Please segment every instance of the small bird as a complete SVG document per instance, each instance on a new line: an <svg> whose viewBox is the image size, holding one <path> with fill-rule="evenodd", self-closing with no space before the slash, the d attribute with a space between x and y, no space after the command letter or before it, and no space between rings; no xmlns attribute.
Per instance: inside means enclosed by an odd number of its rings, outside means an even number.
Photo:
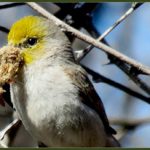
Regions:
<svg viewBox="0 0 150 150"><path fill-rule="evenodd" d="M115 134L115 130L110 127L102 102L95 91L93 86L88 79L86 71L78 64L75 62L73 53L71 47L71 45L66 35L52 21L42 17L34 16L26 16L13 24L8 36L8 45L20 48L21 54L24 60L24 64L19 73L14 83L11 83L10 88L12 102L27 131L38 141L49 147L92 147L119 146L119 144L113 136Z"/></svg>

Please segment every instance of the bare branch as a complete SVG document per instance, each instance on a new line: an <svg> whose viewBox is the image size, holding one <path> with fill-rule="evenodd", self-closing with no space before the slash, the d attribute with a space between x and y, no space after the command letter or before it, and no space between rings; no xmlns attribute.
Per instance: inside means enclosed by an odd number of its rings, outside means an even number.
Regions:
<svg viewBox="0 0 150 150"><path fill-rule="evenodd" d="M148 103L149 105L150 103L150 97L147 97L137 92L132 90L125 86L112 80L107 78L96 72L90 69L85 66L82 65L85 69L93 78L93 79L96 83L99 82L103 82L112 86L124 92L128 93L128 94L144 101Z"/></svg>
<svg viewBox="0 0 150 150"><path fill-rule="evenodd" d="M128 9L116 22L103 33L97 40L97 41L101 41L114 29L123 21L130 15L140 6L144 3L135 3L131 6L132 7ZM92 45L90 45L82 51L82 54L81 52L79 56L78 54L79 58L78 56L78 61L80 61L91 49L95 46Z"/></svg>
<svg viewBox="0 0 150 150"><path fill-rule="evenodd" d="M139 72L138 71L136 75L136 72L135 74L136 70L125 63L117 59L113 56L112 55L108 55L109 60L110 58L111 63L112 63L118 66L122 71L128 75L131 80L145 92L150 95L150 87L145 83L137 76ZM131 7L109 28L96 40L98 41L102 41L102 39L104 43L108 45L109 45L104 38L123 21L130 15L135 11L133 10L135 10L144 3L133 2ZM78 62L94 47L93 45L89 45L88 47L83 50L77 51L76 52L77 57L76 58ZM134 73L133 71L134 69Z"/></svg>
<svg viewBox="0 0 150 150"><path fill-rule="evenodd" d="M145 92L150 95L150 87L136 75L136 71L134 71L134 68L132 68L128 65L122 62L117 60L117 61L112 62L117 65L125 74L126 72L126 76L127 74L129 78L139 87Z"/></svg>
<svg viewBox="0 0 150 150"><path fill-rule="evenodd" d="M132 5L132 7L125 12L115 23L102 34L97 40L100 41L103 39L114 29L123 21L130 15L140 6L144 3L134 3L136 4Z"/></svg>
<svg viewBox="0 0 150 150"><path fill-rule="evenodd" d="M9 29L5 28L7 27L0 26L0 31L7 33L9 32Z"/></svg>
<svg viewBox="0 0 150 150"><path fill-rule="evenodd" d="M2 140L7 133L13 128L22 122L18 119L15 119L14 121L9 124L6 128L1 131L0 132L0 140Z"/></svg>
<svg viewBox="0 0 150 150"><path fill-rule="evenodd" d="M0 9L4 9L18 6L25 5L25 3L12 3L8 4L0 5Z"/></svg>
<svg viewBox="0 0 150 150"><path fill-rule="evenodd" d="M115 64L131 78L129 79L132 79L137 85L138 86L145 92L148 94L150 94L150 87L139 78L138 78L136 74L134 74L135 70L131 72L131 70L134 70L132 69L131 68L131 67L122 62L118 60L117 60L111 56L111 57L108 58L111 60L111 64L113 59L113 63ZM97 41L101 41L114 29L123 21L130 15L140 6L144 3L139 3L135 2L134 4L133 2L131 8L128 9L116 22L101 35L97 40ZM76 58L78 62L93 48L93 45L89 45L86 49L78 51L75 51ZM109 44L105 41L104 43L108 45Z"/></svg>
<svg viewBox="0 0 150 150"><path fill-rule="evenodd" d="M8 139L9 139L7 143L8 147L12 146L14 142L20 128L22 124L21 120L17 120L17 122L13 125L12 126L7 132Z"/></svg>
<svg viewBox="0 0 150 150"><path fill-rule="evenodd" d="M113 119L111 118L109 119L111 124L114 125L129 126L134 126L132 127L137 126L143 124L150 123L150 118L135 119L129 119L131 120L125 119Z"/></svg>
<svg viewBox="0 0 150 150"><path fill-rule="evenodd" d="M82 33L79 31L68 25L62 21L51 14L43 8L34 2L27 2L27 4L38 12L42 15L51 20L58 26L62 28L65 31L72 33L73 35L86 42L93 45L98 48L103 50L105 52L111 55L112 55L122 61L128 64L129 64L134 67L139 71L144 74L150 75L150 68L146 66L144 66L144 65L125 55L106 45L102 43L97 41L91 37Z"/></svg>

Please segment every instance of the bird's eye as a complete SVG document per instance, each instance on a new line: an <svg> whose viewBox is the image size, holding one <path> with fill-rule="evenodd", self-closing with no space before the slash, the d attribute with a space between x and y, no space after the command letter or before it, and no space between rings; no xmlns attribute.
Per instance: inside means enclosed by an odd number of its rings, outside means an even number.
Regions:
<svg viewBox="0 0 150 150"><path fill-rule="evenodd" d="M37 42L37 38L28 38L27 43L32 46L36 44Z"/></svg>

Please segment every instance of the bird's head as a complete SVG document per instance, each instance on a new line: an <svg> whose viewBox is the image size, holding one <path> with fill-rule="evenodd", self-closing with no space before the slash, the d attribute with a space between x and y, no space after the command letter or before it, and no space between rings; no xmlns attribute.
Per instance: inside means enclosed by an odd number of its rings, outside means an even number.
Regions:
<svg viewBox="0 0 150 150"><path fill-rule="evenodd" d="M29 64L39 59L48 51L52 55L56 53L61 49L63 45L67 45L68 41L68 40L64 34L53 22L46 19L42 17L34 16L26 16L13 24L8 35L8 44L15 47L19 47L21 51L21 55L23 56L25 64Z"/></svg>

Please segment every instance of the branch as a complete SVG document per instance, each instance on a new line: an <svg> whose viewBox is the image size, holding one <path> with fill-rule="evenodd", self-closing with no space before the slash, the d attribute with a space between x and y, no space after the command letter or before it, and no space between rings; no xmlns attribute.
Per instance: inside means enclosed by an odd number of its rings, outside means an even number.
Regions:
<svg viewBox="0 0 150 150"><path fill-rule="evenodd" d="M110 118L109 120L112 125L120 125L126 127L136 127L142 124L150 123L150 118L136 119L128 119L130 120L126 119L114 119Z"/></svg>
<svg viewBox="0 0 150 150"><path fill-rule="evenodd" d="M109 60L110 58L110 63L112 63L118 66L122 71L128 75L131 80L145 92L148 94L150 94L150 87L145 83L137 76L138 72L136 70L125 63L117 59L113 56L112 55L108 55ZM131 8L128 9L116 22L101 35L97 40L98 41L102 41L103 39L103 43L104 43L109 46L109 45L104 38L114 29L132 13L140 6L144 3L140 3L136 2L134 4L133 2ZM79 62L93 47L93 45L89 45L88 47L83 50L77 51L75 51L77 61Z"/></svg>
<svg viewBox="0 0 150 150"><path fill-rule="evenodd" d="M18 6L25 5L25 3L9 3L11 4L0 5L0 9L4 9Z"/></svg>
<svg viewBox="0 0 150 150"><path fill-rule="evenodd" d="M136 72L137 71L133 69L135 68L132 68L128 65L120 61L115 59L114 57L110 56L107 57L110 59L111 63L115 64L116 65L127 75L128 75L129 78L139 87L145 92L150 95L150 87L143 81L137 76Z"/></svg>
<svg viewBox="0 0 150 150"><path fill-rule="evenodd" d="M136 3L133 5L132 6L129 10L126 10L128 11L123 14L125 15L123 15L109 28L96 40L100 41L105 37L114 29L123 21L130 15L140 6L144 3Z"/></svg>
<svg viewBox="0 0 150 150"><path fill-rule="evenodd" d="M96 41L96 40L89 36L84 34L79 31L68 25L51 14L43 8L34 2L26 2L27 4L42 15L51 20L58 26L62 28L63 30L71 33L75 36L84 41L92 45L93 45L98 48L103 50L105 52L119 59L119 60L131 65L131 66L135 68L143 74L145 74L150 75L150 68L144 65L125 55L106 45L101 42Z"/></svg>
<svg viewBox="0 0 150 150"><path fill-rule="evenodd" d="M0 26L0 31L7 33L9 33L9 29L5 28L7 27Z"/></svg>
<svg viewBox="0 0 150 150"><path fill-rule="evenodd" d="M148 94L150 94L150 87L145 83L138 77L136 76L138 75L134 73L137 71L132 68L128 65L124 63L123 62L118 60L114 57L109 55L108 58L110 59L111 63L112 63L118 66L122 71L128 75L131 80L145 92ZM138 8L144 3L133 2L131 7L109 28L96 40L98 41L102 41L102 39L104 43L108 45L109 45L105 40L104 38L114 29L123 21L130 15ZM83 50L77 51L76 50L76 55L78 56L76 56L78 63L93 47L93 45L89 45L88 47ZM134 72L132 71L134 70Z"/></svg>
<svg viewBox="0 0 150 150"><path fill-rule="evenodd" d="M116 22L103 33L97 40L97 41L101 41L114 29L123 21L130 15L140 6L144 3L139 3L135 2L137 3L133 3L131 7L131 8L128 9ZM90 53L90 50L95 46L91 45L90 45L82 51L83 52L78 55L79 57L78 56L78 61L80 61L89 51Z"/></svg>
<svg viewBox="0 0 150 150"><path fill-rule="evenodd" d="M11 147L13 144L17 135L22 124L22 123L19 119L17 123L16 121L16 125L15 123L11 128L11 130L10 128L8 132L7 130L7 135L9 140L8 141L7 143L8 147Z"/></svg>
<svg viewBox="0 0 150 150"><path fill-rule="evenodd" d="M96 83L99 82L103 82L112 86L124 92L128 93L128 94L137 98L144 101L145 102L149 104L150 104L150 97L147 97L137 92L132 90L125 86L112 80L107 78L96 72L90 69L85 66L82 65L82 66L93 78L93 79Z"/></svg>
<svg viewBox="0 0 150 150"><path fill-rule="evenodd" d="M96 8L97 4L98 3L91 3L89 6L89 3L83 3L77 2L79 3L53 3L60 7L60 10L54 14L56 17L62 20L71 26L79 30L82 27L84 27L88 32L94 36L100 34L95 34L97 33L94 27L93 28L92 19L92 11ZM75 38L75 36L73 36L70 34L66 34L71 42L73 42Z"/></svg>
<svg viewBox="0 0 150 150"><path fill-rule="evenodd" d="M0 130L0 140L2 140L6 134L12 130L13 128L17 128L15 127L19 125L20 127L21 121L18 119L16 119L12 122L7 126L6 125L6 129L5 127L1 132Z"/></svg>

